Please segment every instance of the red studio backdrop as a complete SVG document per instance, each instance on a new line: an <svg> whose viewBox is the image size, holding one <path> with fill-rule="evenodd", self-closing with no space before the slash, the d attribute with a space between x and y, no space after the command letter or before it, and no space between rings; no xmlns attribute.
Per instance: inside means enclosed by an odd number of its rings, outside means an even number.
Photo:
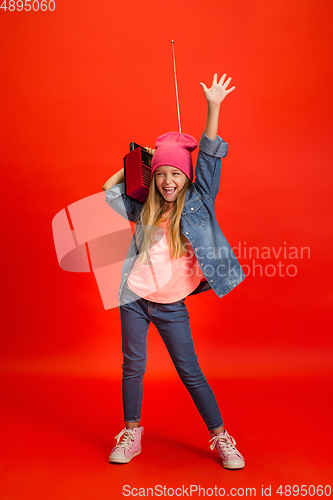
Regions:
<svg viewBox="0 0 333 500"><path fill-rule="evenodd" d="M183 487L199 498L200 486L209 495L250 496L246 488L255 488L256 497L296 496L298 487L309 496L329 496L332 486L332 322L331 144L332 120L331 4L328 0L218 1L208 4L196 0L124 2L59 0L43 2L6 2L1 3L1 95L2 246L1 411L2 444L0 489L3 500L75 499L86 500L141 495L160 484L166 497ZM216 453L209 450L208 433L173 366L155 327L151 325L148 337L148 365L145 377L142 423L145 429L142 454L126 466L108 465L108 456L122 427L120 316L117 307L105 309L94 272L68 272L59 267L52 231L52 219L61 211L68 215L71 205L99 194L105 181L122 167L131 141L154 148L156 136L178 128L171 43L174 38L182 130L199 139L205 125L206 105L200 82L210 86L214 72L231 76L236 89L222 102L219 135L230 144L227 157L223 159L220 189L215 206L218 222L248 277L223 299L211 291L186 298L199 362L218 399L224 421L246 461L245 469L233 472L223 469ZM117 287L116 276L109 286Z"/></svg>

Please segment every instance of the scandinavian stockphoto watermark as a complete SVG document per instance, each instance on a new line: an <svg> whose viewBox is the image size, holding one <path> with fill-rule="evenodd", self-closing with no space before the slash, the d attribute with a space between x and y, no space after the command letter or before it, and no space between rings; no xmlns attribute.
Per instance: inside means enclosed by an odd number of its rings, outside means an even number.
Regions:
<svg viewBox="0 0 333 500"><path fill-rule="evenodd" d="M244 242L239 241L237 245L229 248L227 246L219 248L213 247L199 247L195 249L198 261L202 261L201 256L205 250L205 264L201 269L207 277L211 278L217 275L218 277L236 275L238 272L237 259L240 264L246 277L250 275L257 277L265 276L268 277L293 277L297 275L298 270L297 261L306 259L310 259L310 247L304 247L288 246L286 240L279 247L271 246L249 246ZM187 252L189 259L184 261L184 276L192 276L195 271L190 260L193 256L194 252L191 245L186 243L183 247Z"/></svg>
<svg viewBox="0 0 333 500"><path fill-rule="evenodd" d="M206 279L212 287L218 286L222 279L232 283L239 282L244 274L245 276L277 278L294 278L298 272L298 261L310 258L310 250L309 246L299 247L288 245L285 240L281 246L250 246L240 240L237 245L230 247L228 243L221 247L211 246L200 246L194 247L187 241L182 247L184 253L178 264L171 258L167 238L163 230L159 228L156 232L148 252L149 260L144 264L140 263L140 253L133 249L133 253L129 254L124 264L124 274L125 282L130 275L127 285L134 294L130 293L124 302L128 303L138 299L138 295L153 301L160 297L155 294L168 293L173 290L178 279L182 276L197 287L202 279ZM139 243L136 249L140 249Z"/></svg>
<svg viewBox="0 0 333 500"><path fill-rule="evenodd" d="M202 279L206 279L212 287L218 286L224 278L232 283L239 282L243 275L257 277L283 277L292 278L296 276L298 271L297 262L301 259L310 259L310 247L302 247L288 246L286 241L278 247L274 246L247 246L245 242L239 241L237 246L231 247L227 244L220 248L212 246L193 247L188 241L183 246L184 253L178 266L174 267L174 263L170 256L166 235L161 231L161 235L151 246L149 250L149 261L145 264L140 264L138 256L132 255L123 266L126 268L125 279L130 275L128 287L138 295L131 294L125 301L130 302L136 300L139 295L153 301L157 298L156 293L174 291L175 284L181 275L197 287Z"/></svg>

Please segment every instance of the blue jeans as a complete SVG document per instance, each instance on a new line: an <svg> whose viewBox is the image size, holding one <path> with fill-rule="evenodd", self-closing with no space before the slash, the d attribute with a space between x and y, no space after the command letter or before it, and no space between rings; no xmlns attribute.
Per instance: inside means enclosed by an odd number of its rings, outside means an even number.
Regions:
<svg viewBox="0 0 333 500"><path fill-rule="evenodd" d="M122 391L124 420L131 422L140 422L143 387L143 378L146 370L147 354L147 335L150 322L154 324L166 346L177 371L181 379L191 396L208 429L214 430L223 425L223 422L215 396L200 368L194 348L190 327L188 313L184 299L173 303L163 304L152 302L140 297L130 290L126 281L121 296L120 314L121 320L123 363Z"/></svg>

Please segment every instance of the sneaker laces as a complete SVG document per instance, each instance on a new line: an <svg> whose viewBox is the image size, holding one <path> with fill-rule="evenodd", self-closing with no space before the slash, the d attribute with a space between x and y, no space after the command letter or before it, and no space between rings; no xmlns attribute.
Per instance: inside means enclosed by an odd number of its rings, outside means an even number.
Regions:
<svg viewBox="0 0 333 500"><path fill-rule="evenodd" d="M118 440L117 441L116 446L120 448L124 448L128 449L131 445L131 441L135 441L135 434L134 430L126 428L125 428L114 438ZM122 436L124 436L120 444L119 443L120 440Z"/></svg>
<svg viewBox="0 0 333 500"><path fill-rule="evenodd" d="M230 452L237 452L239 451L235 448L236 442L234 438L225 432L224 434L217 435L208 442L212 441L212 445L211 443L210 448L212 450L218 445L220 445L223 450L223 451Z"/></svg>

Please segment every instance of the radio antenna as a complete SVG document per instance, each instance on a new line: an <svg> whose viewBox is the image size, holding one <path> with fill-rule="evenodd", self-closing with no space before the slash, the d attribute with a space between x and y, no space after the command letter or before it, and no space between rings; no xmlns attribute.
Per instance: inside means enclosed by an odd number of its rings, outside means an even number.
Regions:
<svg viewBox="0 0 333 500"><path fill-rule="evenodd" d="M172 45L173 59L174 69L175 85L176 93L177 105L178 119L179 127L179 131L181 134L181 130L180 113L179 107L178 88L177 84L176 67L175 57L174 46L174 40L171 41Z"/></svg>

